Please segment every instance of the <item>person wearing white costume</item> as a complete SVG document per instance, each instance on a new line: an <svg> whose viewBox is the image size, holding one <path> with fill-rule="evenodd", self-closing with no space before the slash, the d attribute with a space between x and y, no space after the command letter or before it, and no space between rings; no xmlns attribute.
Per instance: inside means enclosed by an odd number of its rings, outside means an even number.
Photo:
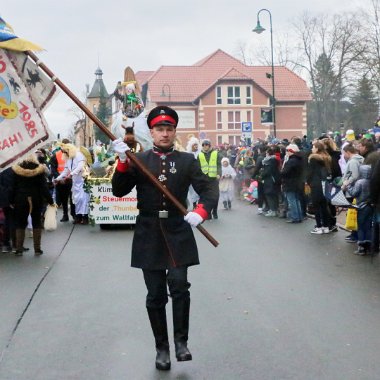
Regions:
<svg viewBox="0 0 380 380"><path fill-rule="evenodd" d="M88 215L90 195L85 191L83 186L84 184L83 172L87 164L85 156L72 144L63 144L61 148L63 153L63 157L66 161L64 171L54 180L57 182L70 178L72 179L72 198L75 209L76 217L73 224L88 224Z"/></svg>
<svg viewBox="0 0 380 380"><path fill-rule="evenodd" d="M234 180L236 176L236 172L234 168L230 164L228 158L224 157L221 161L222 165L222 173L221 177L219 181L219 185L220 197L223 204L225 210L231 210L231 203L233 199L234 193Z"/></svg>

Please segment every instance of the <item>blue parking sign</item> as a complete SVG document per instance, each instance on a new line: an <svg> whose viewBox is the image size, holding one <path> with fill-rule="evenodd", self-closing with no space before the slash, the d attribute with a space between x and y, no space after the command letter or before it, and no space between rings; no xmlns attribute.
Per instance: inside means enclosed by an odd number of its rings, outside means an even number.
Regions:
<svg viewBox="0 0 380 380"><path fill-rule="evenodd" d="M241 123L242 125L241 124L242 129L242 132L252 132L252 122L243 122Z"/></svg>

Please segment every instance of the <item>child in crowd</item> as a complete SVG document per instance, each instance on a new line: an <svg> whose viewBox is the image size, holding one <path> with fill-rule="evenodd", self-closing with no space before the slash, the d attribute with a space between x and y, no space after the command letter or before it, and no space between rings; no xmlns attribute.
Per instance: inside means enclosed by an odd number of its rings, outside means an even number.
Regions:
<svg viewBox="0 0 380 380"><path fill-rule="evenodd" d="M370 189L371 167L370 165L361 165L359 168L359 179L347 187L348 194L356 199L356 203L358 214L357 218L358 226L358 239L357 243L358 247L354 253L360 255L365 255L370 251L371 243L372 219L373 209L370 203Z"/></svg>
<svg viewBox="0 0 380 380"><path fill-rule="evenodd" d="M233 198L234 192L234 180L236 176L236 172L231 166L228 158L224 157L221 161L222 165L222 174L219 183L220 198L221 198L225 210L231 210L231 203Z"/></svg>

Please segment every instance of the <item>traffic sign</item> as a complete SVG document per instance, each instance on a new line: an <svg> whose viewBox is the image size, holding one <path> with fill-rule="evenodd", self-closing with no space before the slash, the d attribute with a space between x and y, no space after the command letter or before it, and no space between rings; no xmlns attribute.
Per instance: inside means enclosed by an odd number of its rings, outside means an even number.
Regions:
<svg viewBox="0 0 380 380"><path fill-rule="evenodd" d="M241 124L243 134L245 132L252 132L252 122L242 122Z"/></svg>

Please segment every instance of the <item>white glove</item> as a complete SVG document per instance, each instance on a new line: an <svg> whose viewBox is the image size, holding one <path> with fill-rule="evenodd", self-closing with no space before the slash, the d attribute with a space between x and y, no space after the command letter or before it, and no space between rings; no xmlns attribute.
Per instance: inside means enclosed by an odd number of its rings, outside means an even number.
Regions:
<svg viewBox="0 0 380 380"><path fill-rule="evenodd" d="M203 219L198 213L194 212L189 212L188 214L184 216L184 220L190 224L191 226L195 227L199 225L199 224L203 222Z"/></svg>
<svg viewBox="0 0 380 380"><path fill-rule="evenodd" d="M127 157L125 152L130 150L130 149L126 143L124 143L122 138L120 138L113 141L112 142L112 150L116 153L117 153L121 162L125 162Z"/></svg>

